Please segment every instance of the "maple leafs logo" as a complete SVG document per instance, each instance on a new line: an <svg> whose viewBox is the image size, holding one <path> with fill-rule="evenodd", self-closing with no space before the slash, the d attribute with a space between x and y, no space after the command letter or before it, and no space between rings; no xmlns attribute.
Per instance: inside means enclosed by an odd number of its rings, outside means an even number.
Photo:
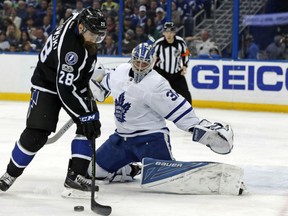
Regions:
<svg viewBox="0 0 288 216"><path fill-rule="evenodd" d="M131 103L125 103L125 98L124 93L125 95L124 91L118 98L119 99L115 99L115 110L114 114L117 120L122 123L126 121L125 119L125 115L130 108L131 107Z"/></svg>

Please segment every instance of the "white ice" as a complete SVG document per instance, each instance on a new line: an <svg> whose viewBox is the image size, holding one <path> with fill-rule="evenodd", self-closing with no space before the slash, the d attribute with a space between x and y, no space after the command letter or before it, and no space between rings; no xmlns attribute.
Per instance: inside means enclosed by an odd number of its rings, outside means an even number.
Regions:
<svg viewBox="0 0 288 216"><path fill-rule="evenodd" d="M217 155L201 144L191 142L191 135L179 130L173 124L168 123L171 130L172 149L177 160L184 161L215 161L236 165L244 168L244 181L249 191L248 195L238 196L208 195L181 195L146 192L141 189L139 185L140 179L138 178L132 183L101 185L97 200L99 203L112 206L112 215L117 216L242 216L288 216L288 136L287 129L288 115L280 113L252 112L195 108L197 115L201 118L206 118L212 120L220 120L231 124L234 130L235 135L234 150L228 155ZM70 152L70 142L76 128L72 127L60 140L53 144L47 145L39 151L32 162L7 192L0 192L0 216L7 216L18 215L25 216L48 216L96 215L90 209L90 199L65 199L60 196L62 191ZM27 102L0 102L0 175L5 172L14 145L25 126L25 117L28 106ZM101 113L102 135L97 141L97 147L114 131L113 114L113 106L100 104L99 108ZM61 112L58 129L69 119L66 113ZM84 212L74 212L72 207L82 204L85 208Z"/></svg>

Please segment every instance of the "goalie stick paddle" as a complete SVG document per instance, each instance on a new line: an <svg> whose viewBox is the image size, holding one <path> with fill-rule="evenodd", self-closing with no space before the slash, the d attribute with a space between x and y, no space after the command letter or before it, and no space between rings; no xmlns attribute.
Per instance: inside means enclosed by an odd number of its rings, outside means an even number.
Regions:
<svg viewBox="0 0 288 216"><path fill-rule="evenodd" d="M72 119L68 120L70 121L67 121L55 135L49 138L48 139L46 143L44 144L51 144L55 142L60 138L62 137L62 136L73 124L74 123Z"/></svg>
<svg viewBox="0 0 288 216"><path fill-rule="evenodd" d="M92 145L92 177L91 194L91 210L97 214L98 214L102 215L107 216L111 214L112 210L111 206L107 206L103 205L100 204L95 201L95 189L96 191L95 182L95 156L96 144L95 137L93 137L92 141L91 139Z"/></svg>

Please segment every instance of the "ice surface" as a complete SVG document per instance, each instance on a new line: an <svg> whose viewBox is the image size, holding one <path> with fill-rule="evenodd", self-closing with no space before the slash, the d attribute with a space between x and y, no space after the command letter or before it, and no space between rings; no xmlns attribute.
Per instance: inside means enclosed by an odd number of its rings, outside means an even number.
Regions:
<svg viewBox="0 0 288 216"><path fill-rule="evenodd" d="M97 202L106 205L111 205L113 209L111 215L120 216L242 216L288 216L288 135L287 131L288 115L279 113L252 112L195 108L196 114L201 118L206 118L210 120L220 120L231 124L235 134L234 150L228 155L217 155L203 145L191 142L191 135L178 129L173 124L167 123L171 130L172 150L176 159L182 161L214 161L233 164L244 168L244 179L250 194L242 196L202 195L181 195L157 193L144 191L139 186L139 177L134 183L100 185ZM53 144L47 145L39 151L32 162L26 169L23 174L7 192L0 192L0 216L12 216L20 214L22 216L48 216L96 215L90 209L90 199L65 199L60 196L63 186L70 153L70 140L74 137L75 127L73 126L60 140ZM25 120L28 102L8 102L0 101L0 174L4 173L15 143L25 126ZM101 115L102 129L102 135L97 141L97 147L114 131L113 112L113 106L101 104L99 107ZM61 112L58 129L69 119L66 113ZM86 208L84 212L73 212L74 205L82 205Z"/></svg>

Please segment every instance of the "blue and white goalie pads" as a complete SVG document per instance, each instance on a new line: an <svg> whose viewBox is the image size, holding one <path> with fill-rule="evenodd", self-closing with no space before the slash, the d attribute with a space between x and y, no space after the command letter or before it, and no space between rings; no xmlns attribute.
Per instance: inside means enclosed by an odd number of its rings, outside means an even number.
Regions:
<svg viewBox="0 0 288 216"><path fill-rule="evenodd" d="M242 180L243 174L243 169L239 168L239 167L227 164L214 162L182 162L176 161L158 160L150 158L144 158L142 162L143 167L142 168L141 187L144 189L159 192L183 194L208 195L220 194L223 195L237 195L241 194L244 185Z"/></svg>
<svg viewBox="0 0 288 216"><path fill-rule="evenodd" d="M198 142L207 146L213 151L219 154L227 154L231 152L233 148L233 144L234 134L232 129L229 125L217 122L212 123L204 119L199 124L194 127L192 140Z"/></svg>

